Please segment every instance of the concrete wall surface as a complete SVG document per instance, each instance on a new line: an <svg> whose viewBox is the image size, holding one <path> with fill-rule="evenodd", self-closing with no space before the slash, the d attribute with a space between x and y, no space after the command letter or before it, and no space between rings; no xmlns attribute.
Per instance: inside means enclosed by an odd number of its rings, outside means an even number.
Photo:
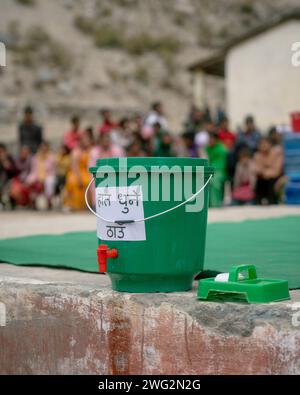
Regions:
<svg viewBox="0 0 300 395"><path fill-rule="evenodd" d="M242 124L245 116L249 113L254 115L258 126L264 130L275 124L290 124L290 112L300 110L297 86L300 84L300 68L292 64L292 57L294 53L291 48L293 43L299 42L300 32L300 21L289 21L237 45L230 50L226 58L226 85L227 107L233 129Z"/></svg>
<svg viewBox="0 0 300 395"><path fill-rule="evenodd" d="M0 264L0 301L6 312L6 317L2 316L0 331L0 374L293 374L300 373L300 291L292 291L292 301L260 305L253 305L233 303L199 302L195 296L195 288L192 292L165 294L128 294L111 291L109 277L102 275L35 267L29 268Z"/></svg>

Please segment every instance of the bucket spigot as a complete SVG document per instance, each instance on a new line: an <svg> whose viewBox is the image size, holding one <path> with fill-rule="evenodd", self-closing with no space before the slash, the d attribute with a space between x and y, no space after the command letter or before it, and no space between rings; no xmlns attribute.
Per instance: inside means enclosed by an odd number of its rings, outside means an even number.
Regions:
<svg viewBox="0 0 300 395"><path fill-rule="evenodd" d="M110 248L106 245L104 244L100 244L97 250L98 261L99 271L101 273L103 273L107 271L107 258L117 258L118 256L118 251L116 248L108 249Z"/></svg>

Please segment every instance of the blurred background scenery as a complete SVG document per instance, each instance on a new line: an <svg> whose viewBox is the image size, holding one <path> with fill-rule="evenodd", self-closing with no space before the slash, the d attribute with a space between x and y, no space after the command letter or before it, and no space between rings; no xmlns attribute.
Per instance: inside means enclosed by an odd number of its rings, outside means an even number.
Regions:
<svg viewBox="0 0 300 395"><path fill-rule="evenodd" d="M0 0L0 41L6 45L6 67L0 67L0 208L7 210L19 208L80 210L85 208L83 195L90 178L88 167L95 164L96 159L118 156L186 156L207 158L216 170L210 196L210 206L254 204L275 204L286 202L288 195L293 203L300 202L299 190L300 172L298 135L300 103L298 91L300 80L300 68L292 62L292 44L300 40L300 13L297 0L50 0Z"/></svg>

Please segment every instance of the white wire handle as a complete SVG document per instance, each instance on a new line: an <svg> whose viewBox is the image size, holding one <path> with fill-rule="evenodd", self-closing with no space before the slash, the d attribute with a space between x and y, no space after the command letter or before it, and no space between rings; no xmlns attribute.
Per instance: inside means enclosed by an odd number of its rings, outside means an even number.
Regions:
<svg viewBox="0 0 300 395"><path fill-rule="evenodd" d="M135 223L142 222L161 216L178 208L184 205L194 199L199 194L203 191L210 181L213 175L211 174L208 179L202 187L194 194L191 197L177 205L171 208L159 213L144 218L132 220L110 220L103 217L93 210L88 201L88 194L90 187L94 181L95 179L94 177L91 179L86 189L85 194L85 202L89 210L98 218L106 222L113 223L121 224L130 223Z"/></svg>

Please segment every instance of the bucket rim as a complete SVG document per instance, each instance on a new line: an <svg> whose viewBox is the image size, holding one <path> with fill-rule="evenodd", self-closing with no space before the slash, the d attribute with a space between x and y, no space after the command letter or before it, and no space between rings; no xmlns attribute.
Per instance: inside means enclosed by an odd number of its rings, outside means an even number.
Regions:
<svg viewBox="0 0 300 395"><path fill-rule="evenodd" d="M173 157L128 157L124 158L115 157L111 158L96 159L96 165L89 168L90 173L96 173L100 167L109 166L116 171L125 171L127 172L130 167L141 165L148 171L150 171L152 166L167 166L171 167L176 166L183 168L186 166L191 166L194 172L195 166L199 166L204 167L204 174L214 174L214 169L208 165L208 159L202 158ZM120 167L119 165L120 159L127 159L127 167L122 167L122 161Z"/></svg>

